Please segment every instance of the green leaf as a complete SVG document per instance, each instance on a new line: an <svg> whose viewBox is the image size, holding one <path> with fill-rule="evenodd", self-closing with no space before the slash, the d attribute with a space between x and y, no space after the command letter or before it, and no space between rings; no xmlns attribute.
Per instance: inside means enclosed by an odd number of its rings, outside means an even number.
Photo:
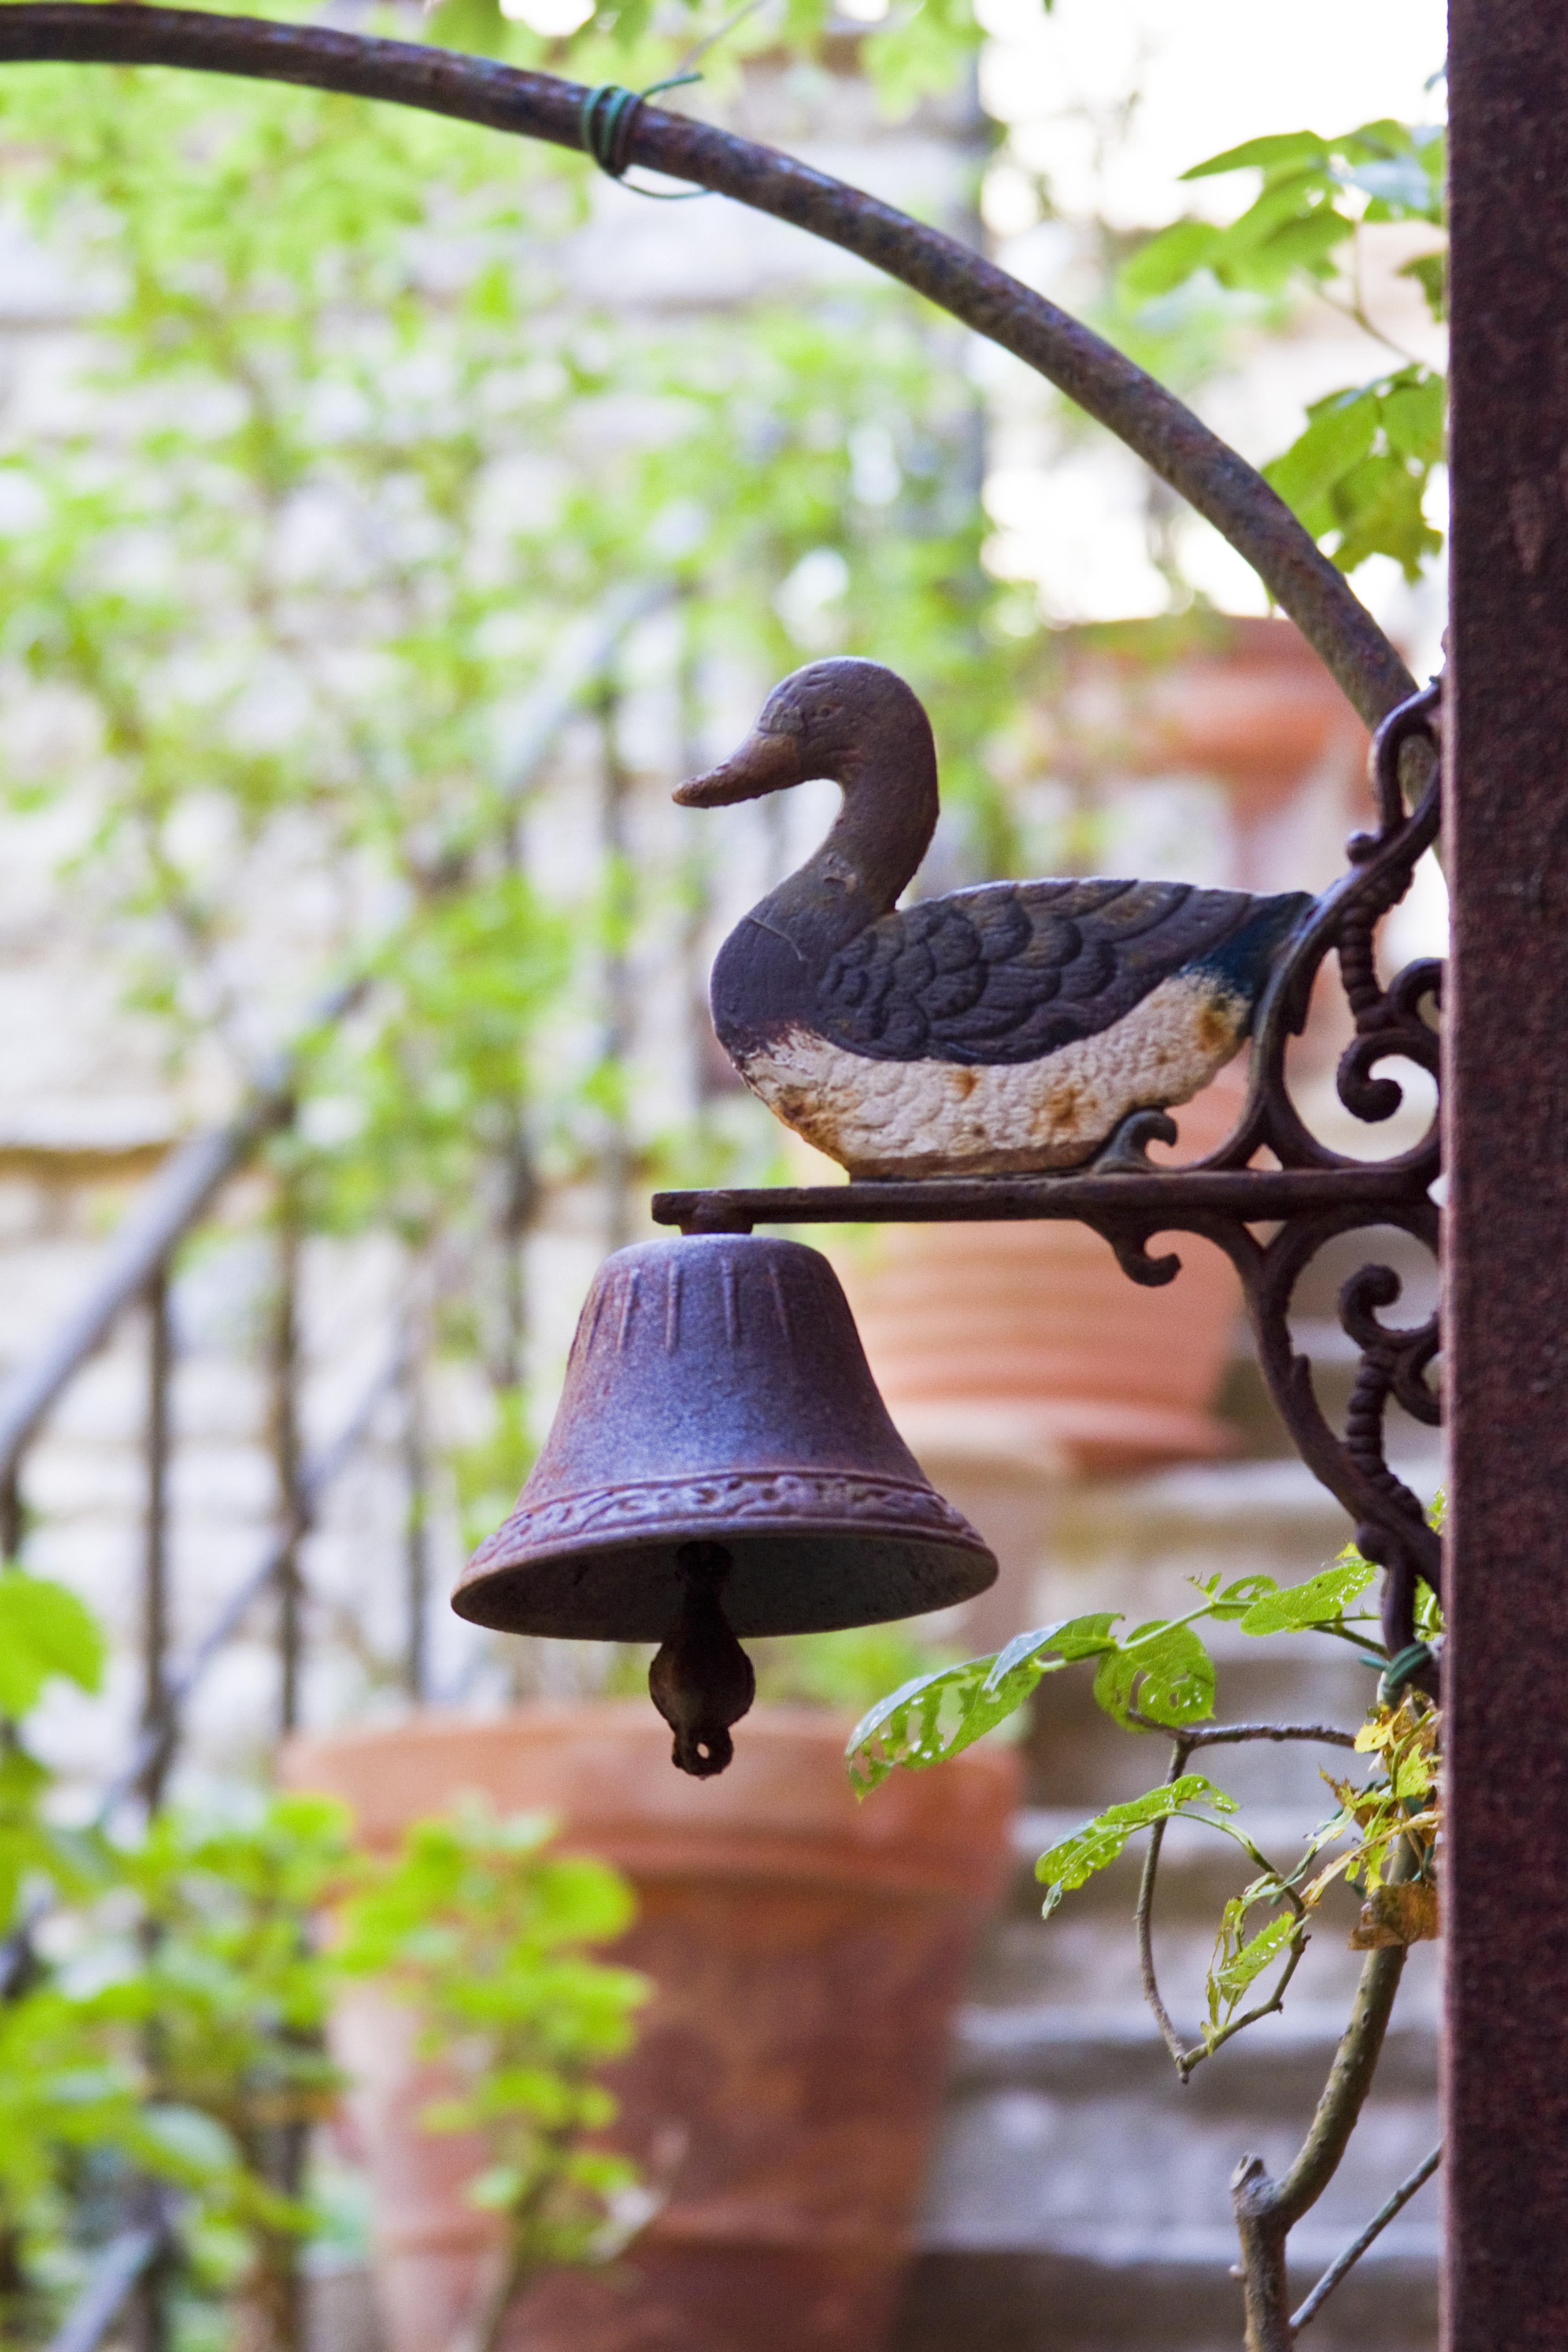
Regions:
<svg viewBox="0 0 1568 2352"><path fill-rule="evenodd" d="M1194 220L1180 221L1151 238L1123 267L1117 280L1122 297L1134 304L1168 292L1207 264L1223 233L1213 225Z"/></svg>
<svg viewBox="0 0 1568 2352"><path fill-rule="evenodd" d="M1210 1613L1217 1622L1232 1622L1243 1616L1253 1603L1264 1596L1278 1590L1277 1580L1266 1573L1257 1572L1235 1580L1219 1590L1216 1576L1198 1588L1211 1594Z"/></svg>
<svg viewBox="0 0 1568 2352"><path fill-rule="evenodd" d="M1089 1877L1119 1858L1131 1837L1140 1830L1183 1813L1188 1806L1205 1802L1221 1813L1237 1811L1237 1801L1201 1774L1184 1774L1132 1800L1108 1807L1081 1828L1041 1855L1036 1865L1036 1877L1048 1887L1043 1913L1048 1917L1066 1893L1082 1886Z"/></svg>
<svg viewBox="0 0 1568 2352"><path fill-rule="evenodd" d="M1336 564L1348 573L1373 553L1389 554L1401 564L1406 579L1414 583L1420 575L1424 559L1441 548L1441 537L1426 521L1423 507L1427 470L1389 451L1375 454L1337 485L1331 501L1341 533L1331 551Z"/></svg>
<svg viewBox="0 0 1568 2352"><path fill-rule="evenodd" d="M28 1713L50 1676L61 1675L93 1692L100 1686L106 1652L105 1637L96 1618L76 1594L62 1585L12 1568L0 1571L0 1713L16 1719Z"/></svg>
<svg viewBox="0 0 1568 2352"><path fill-rule="evenodd" d="M1436 249L1429 253L1414 257L1401 267L1396 275L1415 280L1420 287L1434 321L1441 323L1447 317L1447 257L1445 249Z"/></svg>
<svg viewBox="0 0 1568 2352"><path fill-rule="evenodd" d="M1297 1919L1289 1910L1282 1911L1249 1939L1244 1937L1245 1918L1257 1897L1250 1895L1233 1898L1225 1906L1216 1945L1216 1958L1206 1981L1210 2030L1219 2029L1227 2020L1250 1985L1287 1951L1298 1928Z"/></svg>
<svg viewBox="0 0 1568 2352"><path fill-rule="evenodd" d="M1303 520L1350 468L1364 458L1372 449L1379 425L1379 394L1374 387L1342 389L1311 406L1307 428L1282 456L1264 467L1265 475L1278 493Z"/></svg>
<svg viewBox="0 0 1568 2352"><path fill-rule="evenodd" d="M1332 1567L1299 1584L1279 1590L1255 1602L1239 1620L1241 1632L1258 1636L1296 1630L1333 1621L1342 1615L1347 1606L1365 1591L1378 1571L1373 1564L1353 1551L1342 1557Z"/></svg>
<svg viewBox="0 0 1568 2352"><path fill-rule="evenodd" d="M1112 1647L1113 1613L1099 1613L1061 1622L1016 1636L999 1654L966 1661L912 1678L868 1710L850 1736L846 1753L851 1785L862 1798L879 1785L896 1767L918 1770L955 1756L1005 1719L1027 1698L1044 1673Z"/></svg>
<svg viewBox="0 0 1568 2352"><path fill-rule="evenodd" d="M1095 1702L1125 1727L1131 1727L1128 1710L1133 1706L1163 1725L1175 1726L1201 1719L1212 1714L1215 1685L1215 1666L1201 1638L1190 1623L1152 1621L1104 1656L1093 1681Z"/></svg>
<svg viewBox="0 0 1568 2352"><path fill-rule="evenodd" d="M1429 465L1442 460L1445 446L1446 384L1441 377L1427 371L1410 370L1393 379L1382 400L1382 424L1390 446L1396 453Z"/></svg>
<svg viewBox="0 0 1568 2352"><path fill-rule="evenodd" d="M1236 1954L1215 1972L1215 1980L1221 1993L1234 2002L1289 1945L1296 1924L1293 1915L1284 1911L1242 1945Z"/></svg>
<svg viewBox="0 0 1568 2352"><path fill-rule="evenodd" d="M1268 135L1251 140L1188 168L1181 176L1184 180L1194 180L1245 168L1261 168L1269 173L1285 166L1318 163L1326 164L1332 152L1330 143L1308 130L1298 132Z"/></svg>
<svg viewBox="0 0 1568 2352"><path fill-rule="evenodd" d="M1353 234L1354 223L1330 205L1318 205L1283 223L1249 254L1238 254L1233 264L1222 249L1216 271L1223 282L1266 293L1279 293L1297 272L1320 279L1332 275L1334 250Z"/></svg>

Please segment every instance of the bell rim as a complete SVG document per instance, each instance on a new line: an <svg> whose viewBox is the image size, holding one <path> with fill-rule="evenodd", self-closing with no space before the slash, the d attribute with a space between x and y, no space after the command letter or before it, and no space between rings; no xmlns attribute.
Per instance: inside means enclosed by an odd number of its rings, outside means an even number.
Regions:
<svg viewBox="0 0 1568 2352"><path fill-rule="evenodd" d="M742 1639L833 1631L927 1615L973 1599L995 1582L996 1557L972 1531L970 1542L862 1521L722 1530L710 1520L684 1527L671 1522L617 1541L588 1540L472 1563L451 1597L456 1614L493 1631L554 1638L657 1643L668 1637L679 1611L682 1579L676 1557L684 1543L728 1538L735 1562L722 1599L727 1621ZM815 1555L840 1545L852 1547L861 1576L820 1579ZM804 1573L808 1600L795 1587L794 1606L775 1573L785 1566Z"/></svg>

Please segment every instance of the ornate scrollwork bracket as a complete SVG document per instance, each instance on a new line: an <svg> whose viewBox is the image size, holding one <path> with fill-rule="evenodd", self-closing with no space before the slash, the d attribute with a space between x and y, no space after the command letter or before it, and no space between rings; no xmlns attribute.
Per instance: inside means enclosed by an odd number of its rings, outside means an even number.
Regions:
<svg viewBox="0 0 1568 2352"><path fill-rule="evenodd" d="M1400 1059L1438 1079L1441 965L1423 959L1383 984L1374 953L1379 925L1409 889L1418 860L1437 836L1440 790L1436 722L1441 687L1436 683L1396 708L1376 733L1371 757L1378 829L1352 836L1346 872L1318 898L1276 970L1255 1022L1247 1095L1239 1123L1223 1147L1201 1162L1168 1169L1148 1160L1149 1142L1175 1140L1175 1124L1162 1111L1135 1112L1088 1169L1052 1175L658 1193L654 1220L692 1231L748 1231L756 1223L1076 1218L1100 1232L1131 1280L1155 1287L1176 1277L1179 1255L1149 1254L1152 1236L1184 1230L1210 1239L1232 1259L1243 1285L1263 1377L1302 1459L1352 1517L1359 1548L1384 1569L1384 1635L1392 1654L1412 1640L1417 1580L1439 1591L1439 1541L1416 1495L1388 1466L1384 1419L1391 1398L1420 1423L1436 1425L1440 1405L1430 1377L1440 1345L1437 1312L1409 1327L1381 1319L1403 1294L1395 1269L1369 1261L1341 1286L1338 1316L1360 1359L1342 1429L1333 1427L1318 1395L1310 1362L1292 1339L1291 1306L1303 1272L1332 1239L1373 1226L1403 1230L1436 1255L1439 1130L1436 1111L1419 1142L1379 1160L1350 1156L1321 1141L1299 1113L1286 1072L1289 1042L1304 1029L1319 972L1334 955L1355 1029L1336 1070L1338 1100L1357 1121L1375 1126L1401 1108L1405 1087L1381 1066Z"/></svg>

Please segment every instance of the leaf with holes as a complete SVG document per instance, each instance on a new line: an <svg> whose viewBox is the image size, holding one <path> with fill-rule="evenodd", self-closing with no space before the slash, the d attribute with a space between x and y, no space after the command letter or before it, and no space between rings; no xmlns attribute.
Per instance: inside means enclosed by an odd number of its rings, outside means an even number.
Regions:
<svg viewBox="0 0 1568 2352"><path fill-rule="evenodd" d="M1289 1949L1298 1931L1298 1922L1291 1911L1282 1911L1251 1937L1246 1935L1246 1919L1255 1903L1250 1894L1230 1899L1225 1906L1206 1987L1209 2034L1224 2029L1249 1987Z"/></svg>
<svg viewBox="0 0 1568 2352"><path fill-rule="evenodd" d="M1174 1727L1208 1717L1213 1712L1216 1676L1211 1656L1191 1623L1152 1620L1106 1655L1096 1674L1092 1693L1097 1703L1124 1727L1134 1728L1129 1712L1133 1707L1163 1725Z"/></svg>
<svg viewBox="0 0 1568 2352"><path fill-rule="evenodd" d="M846 1749L850 1780L858 1795L867 1796L897 1767L917 1770L955 1756L1014 1713L1045 1674L1113 1646L1114 1613L1098 1613L1058 1622L1016 1636L999 1653L942 1668L909 1681L873 1706L856 1727Z"/></svg>
<svg viewBox="0 0 1568 2352"><path fill-rule="evenodd" d="M1239 1619L1241 1632L1258 1636L1303 1629L1342 1618L1348 1604L1361 1596L1377 1573L1375 1565L1350 1548L1331 1568L1300 1583L1263 1595Z"/></svg>
<svg viewBox="0 0 1568 2352"><path fill-rule="evenodd" d="M1243 1616L1257 1601L1279 1589L1276 1578L1263 1572L1255 1572L1223 1585L1217 1573L1205 1580L1190 1580L1209 1601L1208 1614L1218 1622L1232 1622Z"/></svg>
<svg viewBox="0 0 1568 2352"><path fill-rule="evenodd" d="M1186 1774L1148 1791L1137 1799L1110 1806L1079 1829L1038 1857L1035 1876L1047 1887L1042 1916L1050 1916L1065 1893L1081 1887L1089 1877L1119 1858L1131 1837L1141 1830L1184 1813L1189 1806L1206 1804L1223 1814L1238 1811L1237 1801L1202 1774Z"/></svg>

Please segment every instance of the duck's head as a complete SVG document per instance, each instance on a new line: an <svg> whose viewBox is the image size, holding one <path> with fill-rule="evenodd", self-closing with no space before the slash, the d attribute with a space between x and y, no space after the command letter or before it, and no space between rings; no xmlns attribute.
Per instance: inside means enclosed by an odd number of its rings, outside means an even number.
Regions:
<svg viewBox="0 0 1568 2352"><path fill-rule="evenodd" d="M929 751L930 729L921 702L900 677L879 664L852 656L817 660L794 673L773 690L748 740L728 761L678 788L673 798L683 806L710 808L758 798L816 778L828 778L848 788L883 754L907 752L911 730Z"/></svg>

